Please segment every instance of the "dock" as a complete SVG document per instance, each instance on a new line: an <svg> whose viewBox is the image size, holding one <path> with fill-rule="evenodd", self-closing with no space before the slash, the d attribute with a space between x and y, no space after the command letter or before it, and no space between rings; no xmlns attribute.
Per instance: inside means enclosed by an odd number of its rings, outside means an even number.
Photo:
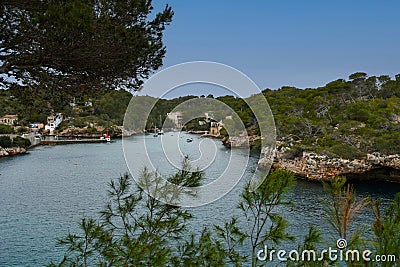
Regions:
<svg viewBox="0 0 400 267"><path fill-rule="evenodd" d="M42 140L40 143L40 145L59 145L72 144L91 143L107 143L107 140L105 139L75 139L67 140L63 139L65 140Z"/></svg>

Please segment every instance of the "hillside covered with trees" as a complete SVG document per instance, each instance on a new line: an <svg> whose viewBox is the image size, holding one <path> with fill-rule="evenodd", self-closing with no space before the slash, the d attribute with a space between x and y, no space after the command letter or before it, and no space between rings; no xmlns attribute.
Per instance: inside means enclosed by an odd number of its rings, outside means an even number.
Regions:
<svg viewBox="0 0 400 267"><path fill-rule="evenodd" d="M266 89L262 92L267 99L274 116L277 132L277 140L284 141L291 144L292 149L288 153L295 155L305 151L314 151L320 154L334 157L338 156L351 159L364 157L366 153L379 152L383 154L396 154L400 152L400 74L393 79L388 76L369 76L364 73L351 74L348 80L340 79L331 82L320 88L299 89L294 87L283 87L277 90ZM52 94L45 90L35 90L28 94L17 89L0 90L0 100L2 104L1 115L8 114L18 114L21 122L45 122L47 115L53 110L61 112L71 119L64 125L73 125L77 127L86 127L90 124L96 124L106 127L114 125L122 125L126 108L131 100L132 94L123 90L114 90L107 92L73 98L56 92ZM247 105L245 100L229 96L222 96L215 98L231 107L239 116L250 134L255 135L259 134L256 117ZM180 104L197 96L186 96L173 99L158 99L156 104L147 120L147 128L159 126L160 120L165 121L167 113ZM156 100L149 96L137 96L135 101L143 103L151 102ZM133 114L138 120L143 118L143 114ZM71 101L75 102L76 108L70 105ZM92 102L90 106L84 106L88 101Z"/></svg>
<svg viewBox="0 0 400 267"><path fill-rule="evenodd" d="M380 152L386 154L393 154L400 153L400 75L396 75L395 80L385 75L378 77L373 76L369 77L364 73L355 73L350 76L348 81L341 79L331 82L321 88L300 90L292 87L284 87L277 91L269 90L264 91L275 117L278 139L284 139L290 137L297 142L298 151L305 150L313 150L323 154L353 158L362 157L365 153Z"/></svg>
<svg viewBox="0 0 400 267"><path fill-rule="evenodd" d="M53 113L61 113L66 117L72 117L71 124L90 125L94 122L106 126L122 124L124 110L130 97L125 102L125 96L130 95L122 90L135 90L155 71L161 66L166 50L163 40L163 32L171 22L174 12L168 4L160 11L155 11L151 1L33 1L17 0L15 1L2 1L0 7L0 88L1 114L18 114L19 123L23 125L29 123L45 123L48 116Z"/></svg>

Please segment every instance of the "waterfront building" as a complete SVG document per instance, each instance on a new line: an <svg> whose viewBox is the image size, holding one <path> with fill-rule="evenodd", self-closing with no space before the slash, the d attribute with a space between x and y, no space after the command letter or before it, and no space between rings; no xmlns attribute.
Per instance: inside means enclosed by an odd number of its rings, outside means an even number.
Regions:
<svg viewBox="0 0 400 267"><path fill-rule="evenodd" d="M18 115L6 115L0 118L0 124L9 125L9 126L13 126L16 121L18 121Z"/></svg>
<svg viewBox="0 0 400 267"><path fill-rule="evenodd" d="M47 125L45 125L45 130L49 130L51 134L59 125L60 125L63 120L63 117L61 113L57 113L47 117Z"/></svg>
<svg viewBox="0 0 400 267"><path fill-rule="evenodd" d="M222 121L211 121L210 125L210 129L209 134L212 135L218 136L220 135L220 131L223 127L223 125Z"/></svg>
<svg viewBox="0 0 400 267"><path fill-rule="evenodd" d="M167 118L171 120L174 124L177 129L180 129L182 126L182 119L183 121L182 113L178 111L176 112L167 113Z"/></svg>

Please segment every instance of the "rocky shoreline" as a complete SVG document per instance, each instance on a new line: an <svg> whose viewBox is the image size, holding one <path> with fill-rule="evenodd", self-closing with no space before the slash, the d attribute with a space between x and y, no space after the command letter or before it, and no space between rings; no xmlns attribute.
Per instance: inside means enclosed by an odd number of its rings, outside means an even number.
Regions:
<svg viewBox="0 0 400 267"><path fill-rule="evenodd" d="M378 153L368 154L365 158L352 160L340 158L333 158L323 155L319 155L313 152L303 152L301 156L290 159L284 158L281 153L276 152L272 164L270 158L265 157L260 159L258 165L261 169L272 165L272 168L288 170L297 175L304 177L309 180L316 181L325 181L337 175L344 176L357 180L374 180L372 179L396 182L400 182L400 155L381 155ZM375 172L385 170L379 177ZM365 178L360 174L366 174Z"/></svg>
<svg viewBox="0 0 400 267"><path fill-rule="evenodd" d="M3 157L17 155L26 153L28 151L25 149L20 147L4 148L0 147L0 157Z"/></svg>
<svg viewBox="0 0 400 267"><path fill-rule="evenodd" d="M225 137L222 139L223 145L229 148L236 148L234 147L241 148L247 148L251 146L255 141L260 139L262 137L258 136L237 136L233 137Z"/></svg>
<svg viewBox="0 0 400 267"><path fill-rule="evenodd" d="M291 146L285 146L283 142L277 140L276 147L272 153L266 153L267 149L263 148L262 153L264 156L259 160L258 165L259 169L267 168L282 169L290 171L299 176L311 181L326 181L337 175L345 176L349 179L364 181L378 181L383 180L393 182L400 182L400 155L384 155L377 152L368 154L364 158L356 159L349 159L338 157L330 157L326 155L321 155L315 152L307 151L301 151L297 154L294 150L289 158L285 152L292 150ZM256 140L260 139L260 137L254 136L245 136L241 137L223 138L223 144L227 147L249 147Z"/></svg>

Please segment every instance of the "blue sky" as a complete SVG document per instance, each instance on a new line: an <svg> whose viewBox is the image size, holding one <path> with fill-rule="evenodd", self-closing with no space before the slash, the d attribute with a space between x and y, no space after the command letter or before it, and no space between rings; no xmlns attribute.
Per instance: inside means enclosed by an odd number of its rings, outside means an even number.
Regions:
<svg viewBox="0 0 400 267"><path fill-rule="evenodd" d="M173 0L153 0L155 10L161 10L167 2L175 11L174 20L165 33L166 56L164 60L164 67L195 60L215 61L229 65L243 72L256 82L259 87L276 89L284 85L295 86L301 88L321 86L338 78L347 78L349 74L362 70L370 75L387 74L393 76L400 72L400 36L399 32L400 20L398 13L400 9L400 1L322 0L315 1L261 0L248 1L224 0L199 0L195 1Z"/></svg>

